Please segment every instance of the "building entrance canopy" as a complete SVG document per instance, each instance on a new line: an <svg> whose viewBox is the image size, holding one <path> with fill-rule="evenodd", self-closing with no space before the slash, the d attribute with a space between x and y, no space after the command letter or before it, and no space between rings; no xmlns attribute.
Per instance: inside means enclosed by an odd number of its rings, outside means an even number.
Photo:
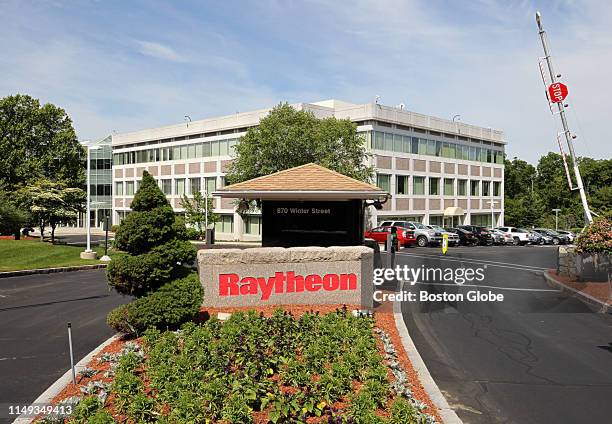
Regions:
<svg viewBox="0 0 612 424"><path fill-rule="evenodd" d="M447 207L444 211L444 216L447 217L457 216L461 216L465 215L465 210L460 207Z"/></svg>

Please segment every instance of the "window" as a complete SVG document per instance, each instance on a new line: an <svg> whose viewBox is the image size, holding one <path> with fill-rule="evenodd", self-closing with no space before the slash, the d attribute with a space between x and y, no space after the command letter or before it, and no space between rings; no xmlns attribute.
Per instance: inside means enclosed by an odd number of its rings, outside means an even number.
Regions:
<svg viewBox="0 0 612 424"><path fill-rule="evenodd" d="M439 216L441 215L434 216L430 215L429 218L429 225L443 226L443 216Z"/></svg>
<svg viewBox="0 0 612 424"><path fill-rule="evenodd" d="M482 181L482 196L490 196L490 182L488 181Z"/></svg>
<svg viewBox="0 0 612 424"><path fill-rule="evenodd" d="M177 196L181 196L185 194L185 180L184 178L182 179L176 179L175 182L175 195Z"/></svg>
<svg viewBox="0 0 612 424"><path fill-rule="evenodd" d="M377 131L375 132L374 147L375 149L384 150L384 133Z"/></svg>
<svg viewBox="0 0 612 424"><path fill-rule="evenodd" d="M391 151L393 150L393 134L389 133L385 133L384 136L384 150Z"/></svg>
<svg viewBox="0 0 612 424"><path fill-rule="evenodd" d="M134 195L134 181L127 181L126 184L126 195L131 196L129 195Z"/></svg>
<svg viewBox="0 0 612 424"><path fill-rule="evenodd" d="M180 146L173 146L172 149L171 153L174 160L181 159L181 153Z"/></svg>
<svg viewBox="0 0 612 424"><path fill-rule="evenodd" d="M408 181L409 177L404 175L397 175L396 178L396 194L400 194L404 195L409 194L408 191Z"/></svg>
<svg viewBox="0 0 612 424"><path fill-rule="evenodd" d="M171 195L172 193L172 180L170 179L162 179L161 182L161 188L162 192L166 195Z"/></svg>
<svg viewBox="0 0 612 424"><path fill-rule="evenodd" d="M383 191L390 192L390 175L384 174L377 174L377 186L381 188Z"/></svg>
<svg viewBox="0 0 612 424"><path fill-rule="evenodd" d="M250 216L250 215L245 217L245 232L246 234L257 235L261 235L261 217L259 216Z"/></svg>
<svg viewBox="0 0 612 424"><path fill-rule="evenodd" d="M211 155L214 156L219 156L219 151L220 153L219 146L219 141L212 141L211 144Z"/></svg>
<svg viewBox="0 0 612 424"><path fill-rule="evenodd" d="M445 178L444 181L444 195L447 196L453 196L454 194L454 179Z"/></svg>
<svg viewBox="0 0 612 424"><path fill-rule="evenodd" d="M190 195L192 195L192 196L201 191L201 180L198 176L197 178L190 178L189 181Z"/></svg>
<svg viewBox="0 0 612 424"><path fill-rule="evenodd" d="M403 136L402 139L403 139L402 144L402 150L400 150L404 153L411 153L411 138L407 136Z"/></svg>
<svg viewBox="0 0 612 424"><path fill-rule="evenodd" d="M470 195L473 196L479 196L479 181L472 180L471 182L470 180Z"/></svg>
<svg viewBox="0 0 612 424"><path fill-rule="evenodd" d="M229 155L229 140L221 140L219 143L219 154L223 156L228 155Z"/></svg>
<svg viewBox="0 0 612 424"><path fill-rule="evenodd" d="M419 138L418 154L422 155L426 155L427 153L427 140Z"/></svg>
<svg viewBox="0 0 612 424"><path fill-rule="evenodd" d="M231 215L220 215L218 220L215 224L215 230L216 232L225 233L233 233L233 216Z"/></svg>
<svg viewBox="0 0 612 424"><path fill-rule="evenodd" d="M495 197L499 197L501 194L501 182L494 182L493 185L493 194Z"/></svg>
<svg viewBox="0 0 612 424"><path fill-rule="evenodd" d="M124 185L123 182L115 182L115 195L118 196L122 196L124 191L123 190Z"/></svg>
<svg viewBox="0 0 612 424"><path fill-rule="evenodd" d="M436 141L432 140L428 140L427 147L427 154L433 156L437 155L436 154Z"/></svg>
<svg viewBox="0 0 612 424"><path fill-rule="evenodd" d="M439 178L431 177L429 179L429 194L432 195L439 195Z"/></svg>
<svg viewBox="0 0 612 424"><path fill-rule="evenodd" d="M414 137L412 137L411 140L411 153L417 154L419 150L419 142L418 138Z"/></svg>
<svg viewBox="0 0 612 424"><path fill-rule="evenodd" d="M466 196L467 194L467 180L458 180L458 185L457 189L459 197L460 196Z"/></svg>
<svg viewBox="0 0 612 424"><path fill-rule="evenodd" d="M401 152L402 150L403 138L402 136L398 134L394 134L393 137L393 151L397 152Z"/></svg>
<svg viewBox="0 0 612 424"><path fill-rule="evenodd" d="M415 177L417 176L413 177L413 194L416 195L424 195L425 177Z"/></svg>
<svg viewBox="0 0 612 424"><path fill-rule="evenodd" d="M206 192L210 195L212 192L216 191L216 177L205 177L205 188Z"/></svg>
<svg viewBox="0 0 612 424"><path fill-rule="evenodd" d="M207 143L203 143L203 157L210 157L211 155L212 150L211 149L211 143L209 142L205 142Z"/></svg>
<svg viewBox="0 0 612 424"><path fill-rule="evenodd" d="M195 144L191 144L187 146L188 148L188 158L192 159L197 157L196 152L196 146Z"/></svg>
<svg viewBox="0 0 612 424"><path fill-rule="evenodd" d="M218 177L220 178L220 188L225 187L227 185L226 178L225 176Z"/></svg>

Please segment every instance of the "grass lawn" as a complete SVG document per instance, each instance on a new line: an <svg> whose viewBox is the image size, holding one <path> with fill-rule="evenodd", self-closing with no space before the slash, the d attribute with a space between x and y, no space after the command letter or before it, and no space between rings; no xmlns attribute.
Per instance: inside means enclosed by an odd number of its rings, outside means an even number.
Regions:
<svg viewBox="0 0 612 424"><path fill-rule="evenodd" d="M84 265L89 264L99 264L100 260L86 260L80 259L79 255L84 249L83 247L60 245L53 245L49 243L36 240L0 240L0 272L28 269L50 268L55 267ZM98 258L104 254L104 248L96 247L91 248L98 252Z"/></svg>

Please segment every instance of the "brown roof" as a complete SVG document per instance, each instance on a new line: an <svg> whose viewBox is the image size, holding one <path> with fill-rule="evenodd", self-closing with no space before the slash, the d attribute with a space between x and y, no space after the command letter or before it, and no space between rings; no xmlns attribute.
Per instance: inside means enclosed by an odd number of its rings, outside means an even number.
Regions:
<svg viewBox="0 0 612 424"><path fill-rule="evenodd" d="M259 192L263 191L267 192L280 191L286 192L291 191L340 191L342 192L353 191L379 193L384 192L379 187L357 180L316 164L314 162L303 165L227 186L220 189L219 192L238 191L255 191Z"/></svg>

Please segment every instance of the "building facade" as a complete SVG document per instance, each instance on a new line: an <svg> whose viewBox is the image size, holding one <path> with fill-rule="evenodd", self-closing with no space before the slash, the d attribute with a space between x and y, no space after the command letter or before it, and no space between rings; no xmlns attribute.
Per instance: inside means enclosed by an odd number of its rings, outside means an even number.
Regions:
<svg viewBox="0 0 612 424"><path fill-rule="evenodd" d="M504 140L502 132L416 113L375 103L355 104L334 100L297 104L295 108L309 111L319 118L331 117L351 119L364 138L370 155L369 160L376 170L376 185L392 194L392 198L372 215L373 224L388 219L415 220L430 224L445 225L471 224L488 226L503 225ZM184 194L190 195L197 191L211 193L225 185L224 177L232 158L232 148L250 127L254 127L271 109L255 111L128 133L112 135L113 167L113 222L118 223L129 211L129 206L144 170L152 174L176 211L181 212L180 198ZM233 200L216 198L214 211L222 218L216 225L216 237L221 240L259 240L261 233L261 217L255 213L244 216L236 213Z"/></svg>

